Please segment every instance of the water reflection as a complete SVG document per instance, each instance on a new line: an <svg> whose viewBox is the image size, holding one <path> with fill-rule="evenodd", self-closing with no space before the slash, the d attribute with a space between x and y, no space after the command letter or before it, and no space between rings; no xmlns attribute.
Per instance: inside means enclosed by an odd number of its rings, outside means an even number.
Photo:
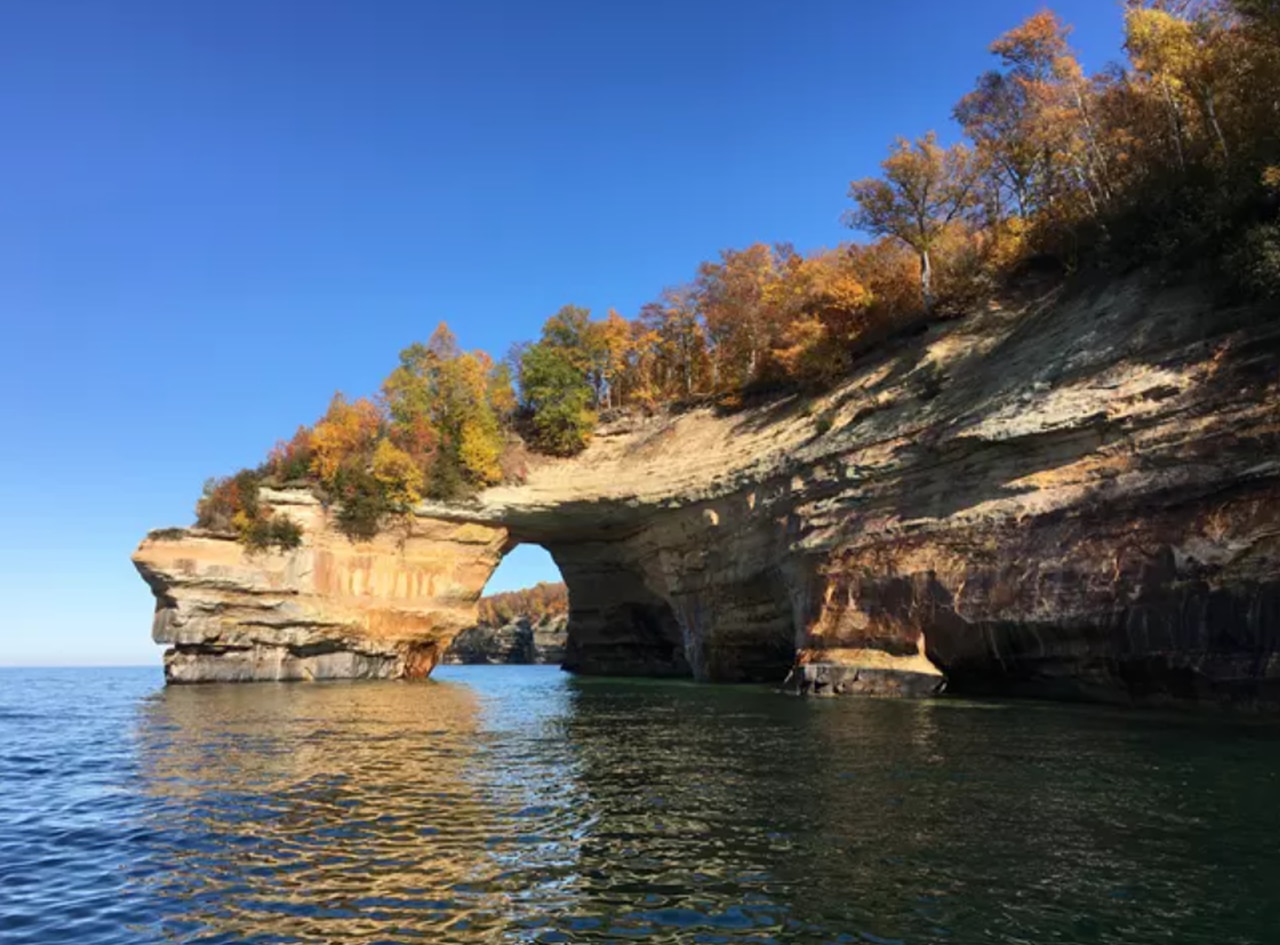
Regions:
<svg viewBox="0 0 1280 945"><path fill-rule="evenodd" d="M136 935L199 942L911 942L1252 943L1280 924L1272 894L1280 820L1273 802L1280 745L1273 727L1228 731L1213 723L1053 707L785 699L763 690L631 681L574 680L543 668L449 668L444 681L348 685L199 687L168 689L145 704L136 735L148 848L130 870L133 893L150 903Z"/></svg>
<svg viewBox="0 0 1280 945"><path fill-rule="evenodd" d="M522 848L521 861L561 869L564 852L533 841L522 823L526 785L484 769L492 761L480 728L481 705L473 691L462 685L429 683L316 686L222 686L167 689L148 705L138 735L147 787L160 803L150 815L161 839L149 862L151 891L164 901L168 933L216 933L232 941L371 942L430 934L435 941L493 941L510 920L509 861L512 848Z"/></svg>
<svg viewBox="0 0 1280 945"><path fill-rule="evenodd" d="M808 719L809 736L825 758L811 780L824 866L797 893L824 922L840 920L830 907L842 897L849 901L843 920L892 940L1002 942L1082 941L1107 943L1267 941L1280 919L1280 904L1263 887L1280 876L1270 853L1280 841L1280 815L1261 799L1260 786L1275 787L1280 756L1275 726L1042 704L965 703L942 700L850 710L844 706L816 707Z"/></svg>

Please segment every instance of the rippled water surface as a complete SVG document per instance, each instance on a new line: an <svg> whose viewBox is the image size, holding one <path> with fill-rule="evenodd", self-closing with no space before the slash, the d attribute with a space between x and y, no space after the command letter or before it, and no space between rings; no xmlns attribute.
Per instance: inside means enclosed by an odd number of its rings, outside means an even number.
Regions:
<svg viewBox="0 0 1280 945"><path fill-rule="evenodd" d="M1266 721L1133 713L1037 704L795 700L761 689L576 679L542 667L450 667L431 682L217 686L164 689L157 670L0 670L0 941L7 943L251 942L255 943L526 942L1275 943L1280 935L1280 727Z"/></svg>

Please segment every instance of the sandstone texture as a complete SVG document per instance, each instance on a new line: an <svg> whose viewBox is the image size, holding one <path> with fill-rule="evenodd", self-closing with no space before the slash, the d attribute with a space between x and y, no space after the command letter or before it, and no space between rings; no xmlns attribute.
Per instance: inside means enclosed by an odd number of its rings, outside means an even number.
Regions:
<svg viewBox="0 0 1280 945"><path fill-rule="evenodd" d="M559 665L563 662L568 635L568 619L566 614L535 621L522 617L500 626L478 625L461 632L444 653L441 662L448 664L544 664Z"/></svg>
<svg viewBox="0 0 1280 945"><path fill-rule="evenodd" d="M305 490L262 491L262 501L304 526L303 546L291 552L250 553L232 537L195 529L168 529L148 535L132 558L158 599L152 638L170 647L165 656L166 678L171 682L417 677L428 675L455 634L474 623L479 592L506 550L506 530L484 525L416 517L382 533L375 541L353 543L331 526L330 513Z"/></svg>
<svg viewBox="0 0 1280 945"><path fill-rule="evenodd" d="M353 545L329 529L325 511L300 492L275 497L307 512L305 546L294 554L250 559L232 541L195 532L144 541L134 559L157 594L156 640L171 644L170 678L293 678L311 675L410 675L430 666L455 632L474 623L474 602L503 552L521 541L547 546L569 588L570 610L564 667L580 673L688 676L702 680L783 682L800 692L1005 694L1114 700L1280 702L1280 320L1275 313L1225 307L1187 287L1163 288L1135 278L1066 294L1057 289L897 340L864 357L844 384L818 399L791 398L721 416L711 407L603 426L588 451L570 460L540 460L524 484L491 488L466 505L422 505L406 538L388 534L369 546Z"/></svg>

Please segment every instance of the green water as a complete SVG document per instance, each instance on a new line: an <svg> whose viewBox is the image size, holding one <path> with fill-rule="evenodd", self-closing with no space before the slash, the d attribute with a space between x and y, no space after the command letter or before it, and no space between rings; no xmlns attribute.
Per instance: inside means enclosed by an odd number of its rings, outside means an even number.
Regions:
<svg viewBox="0 0 1280 945"><path fill-rule="evenodd" d="M500 943L546 942L1269 943L1280 941L1280 725L1255 719L1142 713L1045 704L794 699L762 689L575 679L542 667L449 667L428 683L160 687L155 674L0 674L0 904L0 938L7 942Z"/></svg>

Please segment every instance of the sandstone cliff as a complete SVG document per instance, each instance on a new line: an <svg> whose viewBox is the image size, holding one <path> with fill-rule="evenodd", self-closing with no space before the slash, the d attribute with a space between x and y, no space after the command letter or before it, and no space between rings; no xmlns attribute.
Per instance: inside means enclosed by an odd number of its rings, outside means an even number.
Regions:
<svg viewBox="0 0 1280 945"><path fill-rule="evenodd" d="M480 624L461 632L444 653L441 662L451 664L543 664L558 665L563 662L568 635L568 615L558 615L535 621L522 617L499 626Z"/></svg>
<svg viewBox="0 0 1280 945"><path fill-rule="evenodd" d="M689 676L709 680L790 680L802 691L935 691L988 692L1077 697L1275 700L1280 694L1280 400L1280 322L1270 313L1224 308L1188 288L1163 289L1135 279L1062 298L1054 294L940 325L869 354L841 387L814 401L791 399L724 417L706 409L606 426L579 458L538 462L523 485L493 488L465 506L422 505L408 537L385 536L369 546L352 545L329 529L322 508L310 508L305 546L293 555L251 560L226 540L198 534L145 541L134 558L158 595L155 639L171 644L170 678L408 675L430 666L448 637L470 623L483 582L505 549L524 541L547 546L571 592L566 668L577 672Z"/></svg>
<svg viewBox="0 0 1280 945"><path fill-rule="evenodd" d="M295 551L250 553L231 536L194 529L168 529L149 535L134 554L133 561L158 598L152 638L171 647L165 654L166 677L173 682L426 676L457 633L474 623L478 593L506 549L505 529L419 517L368 542L353 543L333 528L329 513L306 490L263 491L261 500L295 519L304 529L303 545Z"/></svg>

